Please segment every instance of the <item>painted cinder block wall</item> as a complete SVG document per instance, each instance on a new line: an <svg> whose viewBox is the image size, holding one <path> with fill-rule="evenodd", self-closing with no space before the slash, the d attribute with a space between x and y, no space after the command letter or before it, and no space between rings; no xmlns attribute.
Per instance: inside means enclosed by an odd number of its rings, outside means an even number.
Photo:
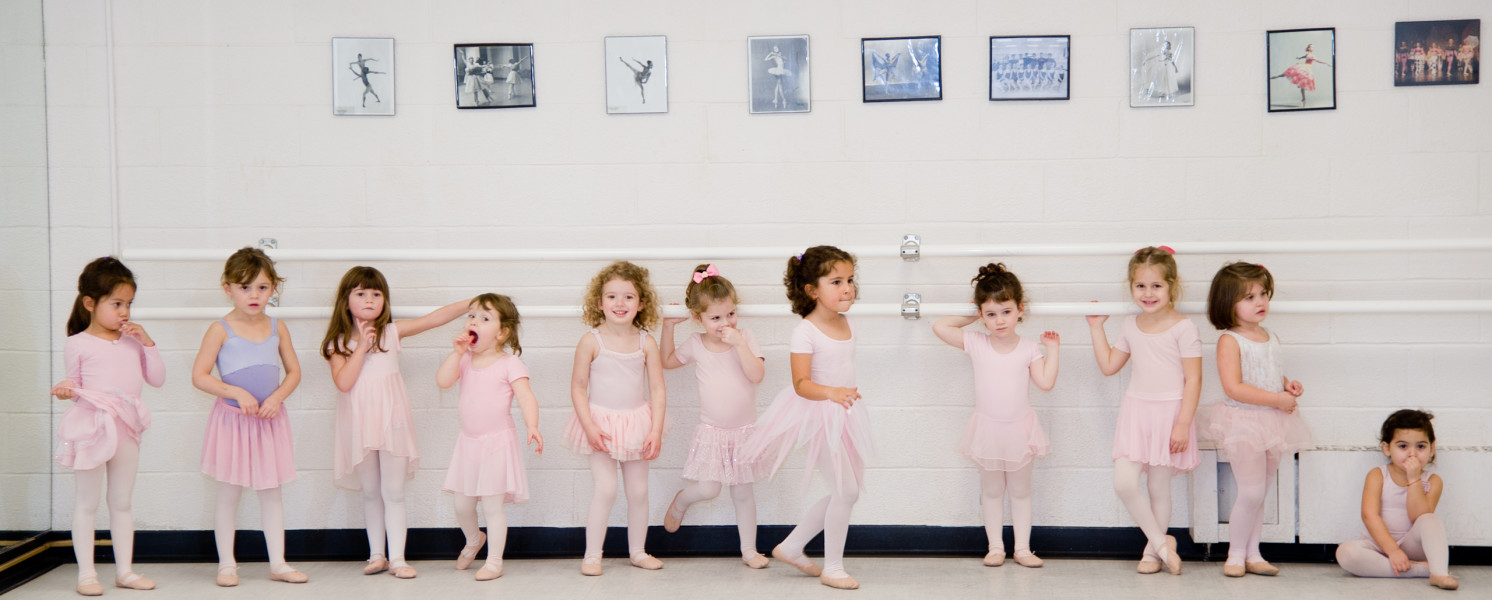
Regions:
<svg viewBox="0 0 1492 600"><path fill-rule="evenodd" d="M919 232L926 243L1249 240L1480 237L1492 226L1492 96L1487 85L1394 89L1390 50L1395 20L1492 17L1484 2L1046 2L475 2L114 2L113 55L106 51L103 0L46 3L53 280L63 282L111 246L107 63L116 67L119 218L123 248L231 248L274 236L282 248L473 248L898 244L902 233ZM1302 460L1301 493L1327 536L1355 536L1355 500L1378 422L1396 406L1435 409L1444 445L1485 450L1492 419L1485 397L1492 351L1492 315L1406 313L1276 316L1268 323L1285 341L1288 371L1307 385L1302 412L1337 460ZM977 473L951 449L971 407L968 361L932 337L929 320L858 318L860 386L872 411L880 453L853 523L978 526ZM1127 373L1104 379L1095 367L1083 318L1035 315L1023 327L1026 335L1054 329L1063 337L1061 377L1053 392L1031 394L1054 448L1035 472L1038 526L1131 526L1110 490L1109 436ZM1278 276L1280 300L1487 298L1492 291L1492 254L1464 252L1179 257L1187 300L1202 301L1210 275L1227 259L1261 260ZM170 381L148 395L157 419L147 438L134 505L141 529L210 529L213 486L196 468L210 398L192 389L187 374L206 321L161 320L147 324L165 355ZM526 319L522 334L549 448L528 460L533 499L508 513L514 526L579 526L590 493L585 463L560 446L573 347L585 329L576 319ZM330 482L334 389L316 349L325 323L300 319L289 323L306 376L290 403L300 478L285 487L290 528L360 528L360 499ZM576 304L598 262L387 262L394 306L431 306L493 289L525 305ZM432 378L453 327L408 340L402 366L418 422L423 468L409 488L411 527L455 526L440 484L456 430L456 393L437 391ZM1336 26L1339 110L1288 114L1265 112L1265 30ZM1198 96L1194 108L1131 110L1125 97L1128 28L1195 25ZM988 35L1072 34L1072 100L989 103L985 90ZM942 34L945 100L865 105L859 100L859 37ZM535 42L538 107L458 112L453 102L452 43ZM398 115L390 118L332 116L327 57L332 36L396 37ZM812 46L813 110L806 115L749 115L745 101L744 38L763 34L809 34ZM670 113L661 115L606 115L601 68L604 35L668 35ZM1006 259L1037 301L1125 300L1123 257L1017 258ZM859 264L864 302L893 302L916 290L929 302L963 302L978 259L929 258L917 263L866 259ZM228 306L217 285L220 263L136 262L140 307ZM692 371L668 373L672 427L652 471L653 521L661 522L697 414ZM285 306L328 306L344 262L285 263ZM798 461L758 491L761 523L792 523L806 503ZM768 356L760 407L788 382L786 340L793 318L749 318ZM721 261L748 303L781 303L781 260ZM648 261L660 293L677 302L694 261ZM1447 486L1446 512L1478 506L1489 484L1466 475ZM56 474L52 527L69 527L72 477ZM1455 520L1453 544L1492 544L1487 524ZM1197 314L1207 347L1205 400L1219 397L1211 354L1216 335ZM692 510L689 523L731 524L728 502ZM1174 526L1187 525L1186 478L1177 478ZM1441 468L1462 473L1455 460L1486 462L1479 450L1445 453ZM51 292L59 316L74 295L64 286ZM258 523L251 499L240 523Z"/></svg>

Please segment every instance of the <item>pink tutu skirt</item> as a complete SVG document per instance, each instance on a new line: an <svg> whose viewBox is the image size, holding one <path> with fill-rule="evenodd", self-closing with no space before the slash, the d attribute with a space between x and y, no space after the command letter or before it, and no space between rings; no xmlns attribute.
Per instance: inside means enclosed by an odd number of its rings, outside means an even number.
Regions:
<svg viewBox="0 0 1492 600"><path fill-rule="evenodd" d="M401 375L396 371L377 381L371 381L365 386L360 385L353 394L340 394L337 402L334 444L334 479L337 486L352 490L361 490L361 484L355 472L356 466L373 453L386 452L393 456L407 458L406 479L412 479L418 470L420 457L415 435L412 412Z"/></svg>
<svg viewBox="0 0 1492 600"><path fill-rule="evenodd" d="M220 482L259 490L272 489L292 480L297 476L294 466L292 435L287 411L282 407L275 417L267 419L243 415L239 408L233 407L220 399L215 401L208 418L201 460L201 471Z"/></svg>
<svg viewBox="0 0 1492 600"><path fill-rule="evenodd" d="M827 454L836 472L825 474L834 478L833 482L845 482L850 474L859 489L864 489L864 471L866 462L872 459L874 454L869 417L862 400L849 409L830 401L813 401L800 397L789 387L780 392L769 408L759 417L753 434L747 441L744 453L745 460L768 465L767 477L774 475L795 448L806 448L809 468L805 470L805 487L810 480L813 470ZM841 472L847 462L853 473Z"/></svg>
<svg viewBox="0 0 1492 600"><path fill-rule="evenodd" d="M1178 471L1191 471L1201 463L1197 445L1197 429L1195 421L1190 428L1187 447L1182 453L1174 454L1170 453L1170 435L1181 410L1181 400L1147 400L1126 395L1122 401L1119 410L1113 443L1112 460L1126 459L1136 463L1155 466L1170 467Z"/></svg>
<svg viewBox="0 0 1492 600"><path fill-rule="evenodd" d="M752 483L758 479L765 479L768 470L761 461L752 461L744 458L744 446L754 431L754 424L736 428L722 428L702 423L696 428L681 476L687 480L717 482L729 486Z"/></svg>
<svg viewBox="0 0 1492 600"><path fill-rule="evenodd" d="M66 410L60 420L58 430L59 443L55 458L59 464L80 471L95 469L111 460L123 439L128 438L139 444L143 432L151 425L151 412L137 397L80 388L71 388L76 395L73 405Z"/></svg>
<svg viewBox="0 0 1492 600"><path fill-rule="evenodd" d="M1207 406L1201 411L1202 433L1205 438L1214 442L1224 456L1266 453L1277 457L1313 447L1312 437L1308 427L1298 413L1288 413L1274 409L1261 410L1238 408L1220 402Z"/></svg>
<svg viewBox="0 0 1492 600"><path fill-rule="evenodd" d="M609 455L614 459L621 462L640 460L644 458L643 445L652 428L651 406L645 403L635 409L617 411L593 405L590 408L591 418L603 434L609 435L610 441L606 443L610 449ZM588 456L594 452L583 428L576 415L572 414L566 425L562 442L565 446L581 456Z"/></svg>
<svg viewBox="0 0 1492 600"><path fill-rule="evenodd" d="M1316 89L1315 81L1312 69L1304 64L1296 64L1286 69L1282 75L1289 79L1293 84L1304 90L1313 91Z"/></svg>
<svg viewBox="0 0 1492 600"><path fill-rule="evenodd" d="M997 471L1015 471L1026 467L1033 459L1046 456L1049 450L1049 440L1039 424L1036 413L1028 410L1025 415L1013 420L998 420L977 412L973 414L957 447L959 452L972 460L984 470Z"/></svg>
<svg viewBox="0 0 1492 600"><path fill-rule="evenodd" d="M443 491L474 497L502 496L504 503L524 503L529 496L525 467L521 457L522 447L510 421L508 428L497 433L479 437L458 434L453 454L443 486Z"/></svg>

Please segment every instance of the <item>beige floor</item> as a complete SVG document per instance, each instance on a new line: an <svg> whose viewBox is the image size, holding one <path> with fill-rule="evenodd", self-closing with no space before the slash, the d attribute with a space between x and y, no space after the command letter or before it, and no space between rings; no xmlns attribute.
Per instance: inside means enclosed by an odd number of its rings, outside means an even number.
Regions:
<svg viewBox="0 0 1492 600"><path fill-rule="evenodd" d="M856 593L833 590L776 562L759 572L728 558L672 558L660 572L645 571L629 566L625 559L606 559L603 577L585 577L578 574L579 560L509 560L502 579L480 583L471 580L474 571L456 572L449 562L415 562L420 577L405 582L385 575L361 576L361 563L307 563L296 565L313 578L309 584L297 585L269 582L265 563L245 563L241 569L242 585L229 589L214 587L214 564L143 564L137 570L159 581L161 587L151 593L106 588L105 598L143 600L251 599L272 596L277 600L325 598L452 600L482 593L531 600L680 598L713 600L779 598L798 600L817 598L1006 598L1159 599L1288 598L1299 599L1408 597L1422 593L1449 598L1487 598L1492 590L1492 567L1462 567L1452 571L1461 579L1462 590L1452 593L1429 588L1424 580L1369 580L1352 578L1331 564L1282 564L1280 577L1223 578L1218 563L1186 563L1183 576L1135 574L1129 561L1049 560L1043 569L1026 569L1009 562L1000 568L983 568L978 559L922 558L850 558L846 564L863 586ZM6 600L26 598L74 599L75 565L65 565L8 594ZM112 565L100 565L103 573L112 574Z"/></svg>

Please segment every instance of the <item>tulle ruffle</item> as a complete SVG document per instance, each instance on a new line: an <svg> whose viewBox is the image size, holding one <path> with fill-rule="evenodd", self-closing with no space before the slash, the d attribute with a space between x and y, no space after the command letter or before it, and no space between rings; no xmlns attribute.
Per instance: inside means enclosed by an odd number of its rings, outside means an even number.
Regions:
<svg viewBox="0 0 1492 600"><path fill-rule="evenodd" d="M643 445L652 427L651 406L645 403L634 409L617 411L593 405L590 409L591 418L600 431L610 437L608 444L609 454L615 460L624 462L644 459ZM572 413L566 425L563 438L564 445L576 453L586 457L594 452L577 416Z"/></svg>
<svg viewBox="0 0 1492 600"><path fill-rule="evenodd" d="M1201 412L1202 435L1215 443L1224 456L1265 453L1277 456L1292 454L1313 447L1312 437L1307 425L1298 413L1288 413L1274 409L1259 410L1233 407L1220 402L1205 407Z"/></svg>
<svg viewBox="0 0 1492 600"><path fill-rule="evenodd" d="M1024 416L1014 420L997 420L977 412L972 415L957 446L958 452L972 460L984 470L1001 471L1015 471L1023 468L1036 458L1047 456L1049 449L1049 440L1040 425L1035 411L1028 411Z"/></svg>
<svg viewBox="0 0 1492 600"><path fill-rule="evenodd" d="M717 482L729 486L750 483L768 476L768 470L762 462L745 459L744 446L754 431L754 424L736 428L722 428L702 423L696 427L681 476L687 480Z"/></svg>
<svg viewBox="0 0 1492 600"><path fill-rule="evenodd" d="M826 453L836 472L827 474L837 483L845 483L849 474L859 489L864 489L864 471L866 462L873 459L874 452L869 417L862 400L849 409L831 401L813 401L800 397L789 387L780 392L769 408L758 418L753 435L748 439L745 450L745 459L769 465L768 477L774 475L792 451L799 447L807 449L807 465L817 465ZM810 480L813 468L805 469L805 485ZM847 463L851 473L841 472Z"/></svg>

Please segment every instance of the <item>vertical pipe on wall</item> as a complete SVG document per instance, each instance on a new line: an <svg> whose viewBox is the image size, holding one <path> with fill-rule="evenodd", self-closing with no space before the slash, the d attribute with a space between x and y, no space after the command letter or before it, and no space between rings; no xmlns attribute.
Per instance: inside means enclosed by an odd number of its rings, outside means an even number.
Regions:
<svg viewBox="0 0 1492 600"><path fill-rule="evenodd" d="M112 12L113 0L104 0L105 7L106 61L107 108L108 124L111 233L111 256L119 257L122 252L120 220L120 205L118 179L117 133L115 82L114 23Z"/></svg>

